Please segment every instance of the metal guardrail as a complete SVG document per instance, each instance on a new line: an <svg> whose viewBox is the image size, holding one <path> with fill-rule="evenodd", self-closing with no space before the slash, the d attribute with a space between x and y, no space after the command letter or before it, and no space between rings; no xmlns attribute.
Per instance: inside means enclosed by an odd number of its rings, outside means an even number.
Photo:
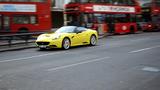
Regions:
<svg viewBox="0 0 160 90"><path fill-rule="evenodd" d="M31 40L35 39L34 35L35 36L39 36L37 35L41 34L45 32L37 32L35 33L24 33L10 34L6 34L0 35L0 40L3 41L1 40L8 42L8 44L7 45L11 47L14 43L13 44L13 40L21 40L24 42L19 42L20 45L20 43L23 44L21 43L28 44L30 39ZM16 44L18 44L17 42Z"/></svg>

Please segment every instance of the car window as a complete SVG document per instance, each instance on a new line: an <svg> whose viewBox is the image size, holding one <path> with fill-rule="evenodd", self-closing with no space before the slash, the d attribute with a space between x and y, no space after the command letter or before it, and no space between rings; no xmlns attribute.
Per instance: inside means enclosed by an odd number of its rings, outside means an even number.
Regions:
<svg viewBox="0 0 160 90"><path fill-rule="evenodd" d="M77 30L79 32L86 31L86 28L82 27L78 27Z"/></svg>
<svg viewBox="0 0 160 90"><path fill-rule="evenodd" d="M75 26L65 26L60 28L54 33L74 33L74 32L76 28Z"/></svg>

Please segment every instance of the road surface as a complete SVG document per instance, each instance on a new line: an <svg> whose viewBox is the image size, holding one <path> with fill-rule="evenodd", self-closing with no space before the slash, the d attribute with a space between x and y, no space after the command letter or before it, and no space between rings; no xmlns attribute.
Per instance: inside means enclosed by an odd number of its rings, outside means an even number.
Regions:
<svg viewBox="0 0 160 90"><path fill-rule="evenodd" d="M75 47L68 50L53 49L51 50L41 51L37 48L28 49L22 50L3 52L0 53L0 90L160 90L160 32L152 32L150 33L135 34L125 35L119 35L106 37L99 40L98 45L90 47L91 46L85 46Z"/></svg>

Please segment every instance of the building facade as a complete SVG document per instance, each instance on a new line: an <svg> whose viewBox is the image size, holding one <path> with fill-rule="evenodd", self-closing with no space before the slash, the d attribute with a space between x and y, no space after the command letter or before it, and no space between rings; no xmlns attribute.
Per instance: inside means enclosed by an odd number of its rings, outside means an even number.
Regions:
<svg viewBox="0 0 160 90"><path fill-rule="evenodd" d="M64 18L63 13L64 9L64 5L70 2L72 0L52 0L52 8L51 6L52 10L52 27L54 28L58 28L62 26L63 26L64 22L64 20L63 16Z"/></svg>

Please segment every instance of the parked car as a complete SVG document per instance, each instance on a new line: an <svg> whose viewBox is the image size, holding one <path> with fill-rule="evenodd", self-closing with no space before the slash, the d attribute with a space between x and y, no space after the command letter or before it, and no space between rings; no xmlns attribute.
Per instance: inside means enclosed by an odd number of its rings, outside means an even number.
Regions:
<svg viewBox="0 0 160 90"><path fill-rule="evenodd" d="M88 29L83 27L71 26L64 26L60 28L54 32L47 33L39 35L36 41L36 45L41 49L59 48L68 49L71 47L75 46L84 45L91 45L93 46L97 44L98 39L98 35L96 30Z"/></svg>

